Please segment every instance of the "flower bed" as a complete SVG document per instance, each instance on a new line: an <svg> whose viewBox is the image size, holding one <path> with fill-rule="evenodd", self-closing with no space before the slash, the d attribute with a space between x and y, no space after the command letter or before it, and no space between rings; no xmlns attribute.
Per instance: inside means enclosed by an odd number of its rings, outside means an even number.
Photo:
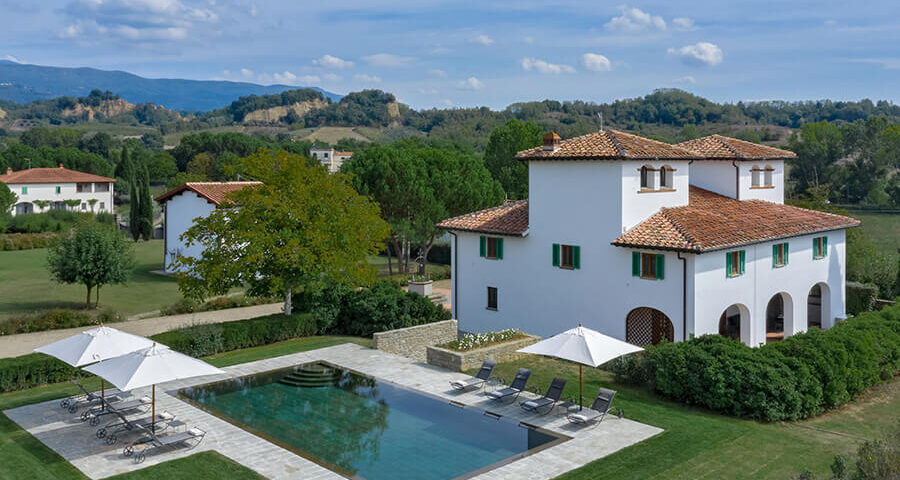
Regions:
<svg viewBox="0 0 900 480"><path fill-rule="evenodd" d="M482 343L478 346L465 350L456 350L441 346L427 346L426 351L427 363L450 370L461 371L478 368L485 359L489 358L499 362L515 361L524 355L516 351L537 342L541 339L535 336L529 335L516 330L507 330L517 334L502 341L498 340L488 343ZM486 338L491 334L482 334L481 338ZM493 332L495 336L502 332Z"/></svg>
<svg viewBox="0 0 900 480"><path fill-rule="evenodd" d="M495 332L479 333L467 333L461 338L440 346L440 347L456 351L467 351L509 341L527 337L525 333L518 329L508 329Z"/></svg>

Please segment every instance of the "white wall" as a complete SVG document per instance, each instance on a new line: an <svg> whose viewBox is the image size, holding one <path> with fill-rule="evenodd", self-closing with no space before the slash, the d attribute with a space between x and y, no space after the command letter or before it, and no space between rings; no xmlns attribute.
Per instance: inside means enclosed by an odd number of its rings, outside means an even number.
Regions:
<svg viewBox="0 0 900 480"><path fill-rule="evenodd" d="M738 163L740 171L740 183L739 200L745 200L756 199L779 203L784 203L784 162L781 160L773 160L769 161L743 161ZM774 168L772 183L772 187L752 187L752 175L751 171L753 167L764 168L768 166ZM760 172L761 177L760 184L764 185L763 177L765 172Z"/></svg>
<svg viewBox="0 0 900 480"><path fill-rule="evenodd" d="M690 183L701 188L715 192L725 196L742 200L758 199L778 203L783 203L784 197L784 164L783 160L761 161L736 161L739 175L731 161L723 160L694 161L690 166ZM752 178L751 169L755 166L762 168L770 166L774 169L773 176L773 184L771 188L752 188ZM735 195L736 187L736 176L739 176L738 196Z"/></svg>
<svg viewBox="0 0 900 480"><path fill-rule="evenodd" d="M622 198L620 202L622 206L622 229L619 234L623 233L637 225L659 211L663 207L674 207L687 205L689 200L689 167L687 161L668 162L652 161L639 162L633 161L618 162L621 166L621 184ZM645 165L649 166L658 170L664 165L674 168L673 177L674 191L664 190L642 191L640 180L640 168ZM659 177L661 172L656 170L654 185L658 186L660 182Z"/></svg>
<svg viewBox="0 0 900 480"><path fill-rule="evenodd" d="M694 256L694 278L693 301L695 310L694 329L688 332L698 336L705 334L717 334L721 314L732 304L740 304L748 309L751 322L749 333L742 327L742 339L751 346L765 343L766 326L765 322L766 308L773 295L783 292L790 296L792 307L790 313L792 320L789 326L787 303L785 311L785 337L807 330L807 302L810 289L819 282L827 284L828 298L823 297L823 310L827 311L821 327L826 328L833 326L835 317L845 315L844 286L845 232L841 230L745 246L727 250L706 253ZM725 275L725 253L734 250L745 250L746 262L745 274L730 278ZM772 267L772 244L789 242L789 265L777 268ZM822 259L812 259L812 237L828 236L828 255Z"/></svg>
<svg viewBox="0 0 900 480"><path fill-rule="evenodd" d="M207 216L217 207L192 191L186 191L170 198L165 204L165 246L166 250L164 259L165 271L170 273L175 271L172 265L176 255L180 255L192 257L199 257L203 250L202 246L195 244L189 247L179 238L184 232L194 224L194 219Z"/></svg>
<svg viewBox="0 0 900 480"><path fill-rule="evenodd" d="M54 202L62 202L77 199L85 203L91 199L99 200L94 207L94 213L114 211L113 197L114 189L114 184L109 181L109 192L77 192L76 183L50 183L28 184L15 184L11 183L7 185L18 198L16 204L44 200ZM34 213L42 213L51 207L43 210L34 204ZM92 211L88 203L84 211L88 212ZM22 187L27 187L27 194L22 193ZM56 186L60 186L60 194L56 193ZM75 207L74 211L82 211L81 207ZM15 204L12 209L12 214L15 215ZM96 184L92 184L92 190L96 189ZM67 205L66 209L71 209ZM103 202L103 208L100 207Z"/></svg>
<svg viewBox="0 0 900 480"><path fill-rule="evenodd" d="M690 168L690 184L732 198L736 198L736 175L735 168L730 161L712 161L704 160L691 163Z"/></svg>

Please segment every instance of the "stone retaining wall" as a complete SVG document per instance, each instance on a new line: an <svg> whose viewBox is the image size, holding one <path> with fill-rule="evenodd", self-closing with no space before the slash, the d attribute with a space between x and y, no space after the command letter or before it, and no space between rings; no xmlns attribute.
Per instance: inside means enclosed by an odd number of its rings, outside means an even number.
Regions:
<svg viewBox="0 0 900 480"><path fill-rule="evenodd" d="M444 344L457 339L458 332L457 327L457 320L446 320L427 324L382 332L378 332L373 335L373 347L380 350L399 355L418 361L426 361L426 346Z"/></svg>
<svg viewBox="0 0 900 480"><path fill-rule="evenodd" d="M507 362L517 360L526 354L515 352L517 350L540 341L540 337L528 335L527 337L516 340L467 351L456 351L434 346L428 346L426 355L427 363L443 368L455 371L462 371L480 367L483 361L488 358L492 359L498 362Z"/></svg>

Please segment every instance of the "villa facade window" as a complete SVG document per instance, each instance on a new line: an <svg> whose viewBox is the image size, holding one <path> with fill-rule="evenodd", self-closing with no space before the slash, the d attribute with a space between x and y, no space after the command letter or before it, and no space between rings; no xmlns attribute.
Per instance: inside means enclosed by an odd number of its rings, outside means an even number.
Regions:
<svg viewBox="0 0 900 480"><path fill-rule="evenodd" d="M96 183L95 185L94 192L108 192L109 190L109 183Z"/></svg>
<svg viewBox="0 0 900 480"><path fill-rule="evenodd" d="M92 184L90 183L77 183L76 185L76 189L77 193L92 193Z"/></svg>
<svg viewBox="0 0 900 480"><path fill-rule="evenodd" d="M738 251L726 252L726 276L730 278L739 276L745 273L745 250Z"/></svg>
<svg viewBox="0 0 900 480"><path fill-rule="evenodd" d="M763 167L756 165L751 168L751 188L774 188L774 169L770 164Z"/></svg>
<svg viewBox="0 0 900 480"><path fill-rule="evenodd" d="M503 257L503 239L498 237L492 237L480 236L480 256L489 259L501 260Z"/></svg>
<svg viewBox="0 0 900 480"><path fill-rule="evenodd" d="M813 238L813 259L821 259L827 257L827 247L828 245L827 240L828 240L827 236Z"/></svg>
<svg viewBox="0 0 900 480"><path fill-rule="evenodd" d="M28 187L24 186L22 187L21 188L21 192L23 195L28 194Z"/></svg>
<svg viewBox="0 0 900 480"><path fill-rule="evenodd" d="M789 244L786 242L773 245L773 268L777 268L786 266L789 262Z"/></svg>
<svg viewBox="0 0 900 480"><path fill-rule="evenodd" d="M552 266L564 269L569 269L571 270L580 269L580 246L576 245L553 244L552 253Z"/></svg>
<svg viewBox="0 0 900 480"><path fill-rule="evenodd" d="M660 170L660 189L674 189L673 175L674 169L669 166L663 166Z"/></svg>
<svg viewBox="0 0 900 480"><path fill-rule="evenodd" d="M655 279L660 280L664 279L665 263L665 255L661 254L657 254L636 252L632 252L632 276L648 279Z"/></svg>
<svg viewBox="0 0 900 480"><path fill-rule="evenodd" d="M498 310L498 291L497 287L492 287L488 286L487 289L487 310Z"/></svg>

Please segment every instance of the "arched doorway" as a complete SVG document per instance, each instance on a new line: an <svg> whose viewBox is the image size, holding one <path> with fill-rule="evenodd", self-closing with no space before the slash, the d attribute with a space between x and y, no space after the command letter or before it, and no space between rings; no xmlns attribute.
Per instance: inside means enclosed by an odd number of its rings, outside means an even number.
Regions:
<svg viewBox="0 0 900 480"><path fill-rule="evenodd" d="M791 298L787 293L782 292L774 295L768 303L766 310L766 342L780 341L793 332L793 321L792 314L793 310Z"/></svg>
<svg viewBox="0 0 900 480"><path fill-rule="evenodd" d="M733 304L724 310L719 320L719 335L737 340L749 345L751 331L749 309L745 306L741 304Z"/></svg>
<svg viewBox="0 0 900 480"><path fill-rule="evenodd" d="M664 339L670 342L674 342L674 328L670 319L661 311L648 307L638 307L629 312L626 318L626 341L632 344L639 346L654 345L659 343Z"/></svg>
<svg viewBox="0 0 900 480"><path fill-rule="evenodd" d="M813 286L810 290L807 299L807 329L814 327L822 329L830 314L830 291L826 283L820 283Z"/></svg>
<svg viewBox="0 0 900 480"><path fill-rule="evenodd" d="M34 213L34 207L32 203L28 202L23 202L15 205L15 214L20 215Z"/></svg>

